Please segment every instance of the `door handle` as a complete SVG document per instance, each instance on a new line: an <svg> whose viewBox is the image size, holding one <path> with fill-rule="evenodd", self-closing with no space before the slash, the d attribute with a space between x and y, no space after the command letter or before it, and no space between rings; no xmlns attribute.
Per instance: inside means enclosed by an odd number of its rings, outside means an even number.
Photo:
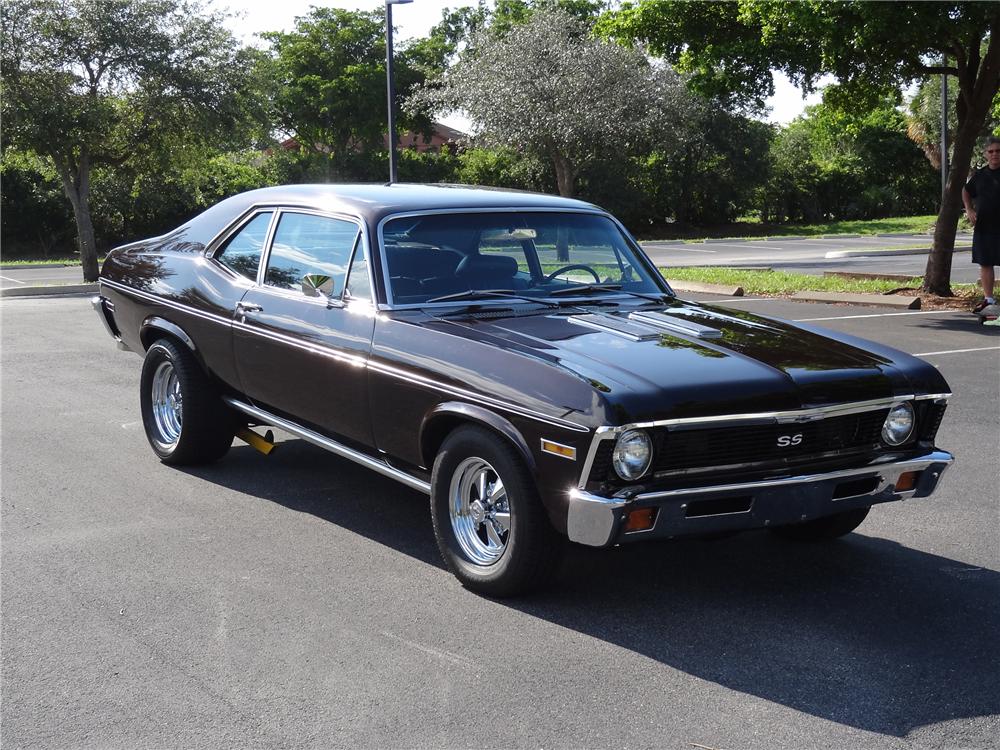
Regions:
<svg viewBox="0 0 1000 750"><path fill-rule="evenodd" d="M236 313L241 322L245 322L246 314L262 312L263 308L260 304L253 303L237 302L236 307Z"/></svg>

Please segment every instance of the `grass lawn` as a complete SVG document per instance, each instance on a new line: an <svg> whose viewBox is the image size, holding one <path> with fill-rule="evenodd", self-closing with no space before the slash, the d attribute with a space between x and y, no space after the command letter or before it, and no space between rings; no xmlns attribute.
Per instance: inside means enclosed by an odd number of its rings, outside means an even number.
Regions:
<svg viewBox="0 0 1000 750"><path fill-rule="evenodd" d="M816 236L828 234L855 234L868 235L890 233L928 233L932 231L937 217L933 214L923 216L901 217L871 220L837 221L808 224L766 224L748 221L710 227L698 227L674 225L664 225L636 232L640 238L647 241L674 239L684 239L694 241L707 238L761 237L774 236ZM960 232L971 229L963 218L959 225Z"/></svg>
<svg viewBox="0 0 1000 750"><path fill-rule="evenodd" d="M832 276L818 276L779 271L734 269L714 267L673 267L659 269L666 278L680 280L742 287L747 294L764 295L778 295L789 294L799 291L818 291L884 294L905 288L918 291L923 278L910 282L882 279L854 279ZM952 290L956 296L972 298L978 294L978 287L973 284L952 284Z"/></svg>
<svg viewBox="0 0 1000 750"><path fill-rule="evenodd" d="M0 265L9 266L78 266L82 264L78 255L73 257L61 258L28 259L10 258L0 258ZM103 263L103 255L98 261Z"/></svg>

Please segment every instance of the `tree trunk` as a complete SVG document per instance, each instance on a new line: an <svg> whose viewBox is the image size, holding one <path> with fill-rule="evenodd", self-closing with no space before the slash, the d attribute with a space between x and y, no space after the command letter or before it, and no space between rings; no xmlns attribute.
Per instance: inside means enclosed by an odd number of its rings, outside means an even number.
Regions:
<svg viewBox="0 0 1000 750"><path fill-rule="evenodd" d="M556 173L557 184L560 196L570 198L574 197L575 189L575 171L571 162L569 159L560 154L553 155L553 162Z"/></svg>
<svg viewBox="0 0 1000 750"><path fill-rule="evenodd" d="M952 296L950 279L955 238L962 205L961 196L977 139L984 125L1000 83L1000 45L994 36L987 51L977 75L959 77L960 89L956 110L959 120L958 130L953 142L952 168L948 176L934 234L933 246L926 265L923 290L941 296ZM993 18L992 27L996 32L1000 17L1000 11Z"/></svg>
<svg viewBox="0 0 1000 750"><path fill-rule="evenodd" d="M99 274L99 269L95 236L89 204L89 183L90 173L89 160L83 155L76 169L71 171L69 165L57 162L65 193L72 205L77 228L78 242L84 281L89 282L97 281Z"/></svg>
<svg viewBox="0 0 1000 750"><path fill-rule="evenodd" d="M960 146L959 139L955 139L952 163L935 226L933 244L925 270L923 290L936 295L946 297L953 296L950 283L954 246L961 209L961 191L965 183L972 152L975 142L975 133Z"/></svg>
<svg viewBox="0 0 1000 750"><path fill-rule="evenodd" d="M574 197L575 179L575 171L570 160L560 154L556 154L553 159L560 196L570 198ZM561 226L557 230L557 239L556 243L557 259L561 262L569 261L569 242L568 233L565 227Z"/></svg>

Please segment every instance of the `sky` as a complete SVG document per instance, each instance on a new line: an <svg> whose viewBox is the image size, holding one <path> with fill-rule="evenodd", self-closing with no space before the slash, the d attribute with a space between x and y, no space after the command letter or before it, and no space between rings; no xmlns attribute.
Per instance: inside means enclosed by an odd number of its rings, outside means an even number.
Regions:
<svg viewBox="0 0 1000 750"><path fill-rule="evenodd" d="M295 17L307 14L311 6L334 7L369 11L382 8L385 0L214 0L213 7L227 9L237 16L229 20L233 32L247 44L261 44L255 35L264 31L292 31ZM438 23L445 8L455 8L474 4L476 0L414 0L410 3L393 5L393 22L396 29L395 42L425 36ZM785 125L804 111L805 106L820 102L821 95L817 92L804 99L800 89L792 85L783 74L775 74L775 94L767 103L772 109L768 121ZM460 117L446 117L441 121L460 130L468 130L468 122Z"/></svg>

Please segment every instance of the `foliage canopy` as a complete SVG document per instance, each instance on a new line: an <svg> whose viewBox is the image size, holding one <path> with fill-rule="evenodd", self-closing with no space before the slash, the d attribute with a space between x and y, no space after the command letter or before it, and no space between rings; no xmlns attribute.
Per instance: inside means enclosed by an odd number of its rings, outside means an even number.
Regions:
<svg viewBox="0 0 1000 750"><path fill-rule="evenodd" d="M251 52L241 50L218 14L206 12L198 3L181 0L7 0L0 31L0 73L5 84L2 111L7 139L13 145L51 159L74 210L86 280L97 279L97 256L89 202L91 171L100 166L117 167L164 152L177 144L226 143L247 120L247 105L255 98L247 95L246 58Z"/></svg>

